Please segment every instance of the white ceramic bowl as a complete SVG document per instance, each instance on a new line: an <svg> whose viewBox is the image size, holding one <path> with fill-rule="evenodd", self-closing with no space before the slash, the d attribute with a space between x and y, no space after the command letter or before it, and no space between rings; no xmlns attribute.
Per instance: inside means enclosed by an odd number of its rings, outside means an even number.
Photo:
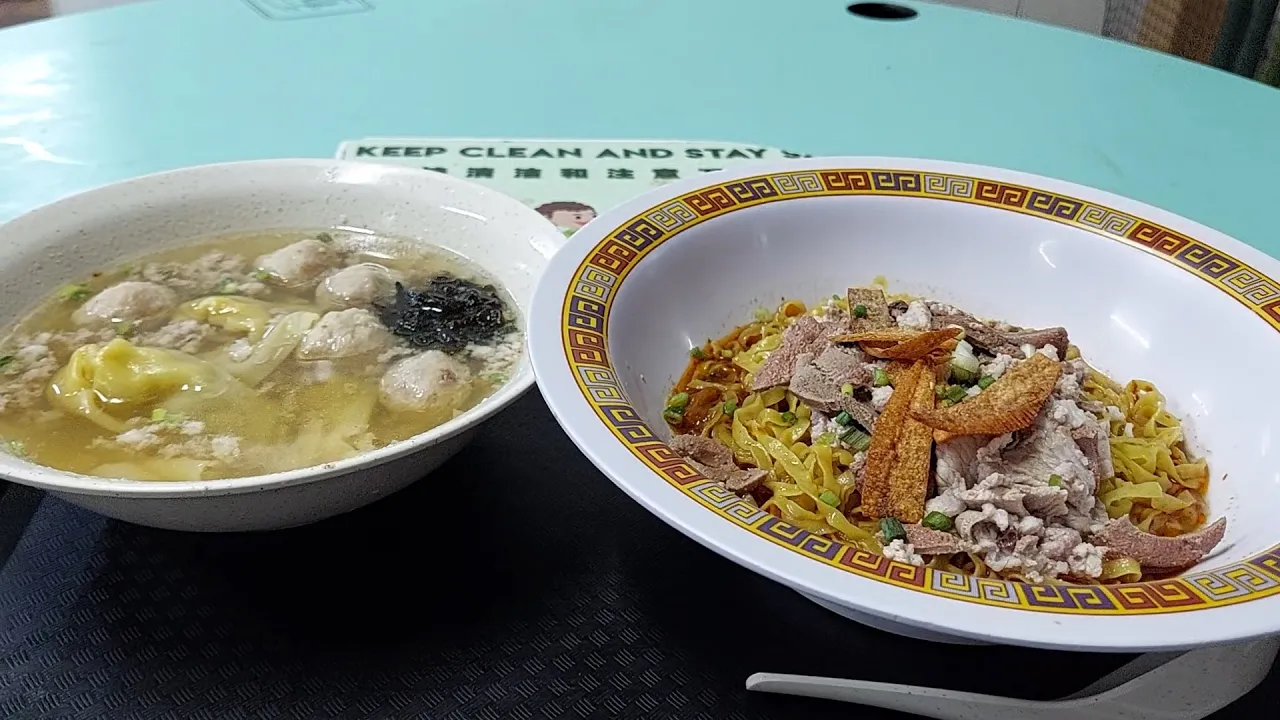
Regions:
<svg viewBox="0 0 1280 720"><path fill-rule="evenodd" d="M1280 263L1209 228L1131 200L1069 183L992 168L920 160L833 157L780 162L715 173L667 186L612 210L575 235L551 263L536 292L531 319L531 354L542 391L559 422L594 463L630 495L670 524L723 555L805 594L837 612L908 634L1074 649L1123 651L1174 649L1280 632L1280 468L1276 461L1278 387L1272 371L1280 347ZM1026 326L1065 325L1088 360L1117 377L1154 380L1187 422L1193 446L1207 454L1211 469L1210 514L1229 516L1229 534L1213 556L1186 574L1166 581L1109 586L1015 584L890 563L780 522L702 477L662 443L669 436L660 414L672 385L686 364L688 348L748 320L756 306L774 307L783 296L811 302L884 274L894 290L932 296L976 313Z"/></svg>
<svg viewBox="0 0 1280 720"><path fill-rule="evenodd" d="M151 175L84 192L39 208L0 227L0 322L9 325L60 285L158 248L184 244L196 238L227 233L346 226L403 238L428 241L469 257L496 278L513 296L522 317L527 317L533 288L548 260L564 243L564 236L536 212L513 199L477 185L437 173L373 164L303 159L258 161L204 166ZM0 477L39 488L75 504L115 518L155 527L200 531L230 531L280 528L312 522L363 506L415 482L465 446L481 423L530 389L534 375L524 359L510 381L478 406L425 434L341 462L270 475L200 482L147 482L96 478L61 472L0 454Z"/></svg>

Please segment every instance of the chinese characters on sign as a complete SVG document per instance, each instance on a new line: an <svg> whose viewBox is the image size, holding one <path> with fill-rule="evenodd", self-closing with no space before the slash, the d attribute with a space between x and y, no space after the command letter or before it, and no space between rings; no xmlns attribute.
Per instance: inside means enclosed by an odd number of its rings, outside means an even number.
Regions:
<svg viewBox="0 0 1280 720"><path fill-rule="evenodd" d="M660 185L716 171L738 163L799 157L803 155L771 148L720 142L521 140L402 138L370 138L343 142L338 151L339 159L396 164L449 174L488 186L523 200L568 235L585 225L603 211Z"/></svg>

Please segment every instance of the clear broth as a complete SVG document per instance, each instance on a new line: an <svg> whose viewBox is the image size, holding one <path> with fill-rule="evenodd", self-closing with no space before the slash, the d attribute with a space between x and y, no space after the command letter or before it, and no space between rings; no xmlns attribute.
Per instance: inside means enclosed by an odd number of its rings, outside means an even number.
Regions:
<svg viewBox="0 0 1280 720"><path fill-rule="evenodd" d="M160 438L162 442L125 445L118 440L122 435L60 408L44 390L32 401L23 348L44 344L62 368L79 342L73 313L82 303L67 299L65 290L50 297L15 325L2 344L5 366L0 369L0 434L8 450L45 466L83 474L153 480L216 479L256 475L331 462L416 436L479 404L505 382L519 354L520 340L514 302L501 290L514 332L495 340L490 353L463 352L454 356L471 370L470 389L447 405L424 411L391 411L378 402L379 381L386 366L416 352L398 337L386 353L327 361L302 361L292 354L250 392L225 393L205 402L198 393L180 392L182 412L170 411L175 395L129 405L127 412L107 408L114 418L128 422L129 429ZM95 293L124 280L153 279L175 264L193 268L216 253L243 258L246 267L219 280L201 272L194 288L176 288L179 306L210 295L208 282L224 282L223 289L255 287L253 299L266 304L277 319L286 312L308 311L321 315L332 309L317 302L314 282L295 287L272 283L254 268L254 259L303 239L328 236L344 258L332 269L368 262L396 273L409 287L444 272L484 285L497 284L465 258L436 246L353 232L330 230L246 234L213 238L144 256L113 269L95 273L81 285ZM219 330L193 355L218 365L244 335ZM118 326L89 339L96 345L131 329ZM149 333L133 333L129 342L148 347ZM14 401L22 389L27 391L26 401Z"/></svg>

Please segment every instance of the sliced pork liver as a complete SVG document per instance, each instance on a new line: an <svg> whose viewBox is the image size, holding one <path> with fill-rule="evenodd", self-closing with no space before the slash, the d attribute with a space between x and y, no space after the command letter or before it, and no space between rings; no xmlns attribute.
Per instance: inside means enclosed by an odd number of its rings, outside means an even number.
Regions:
<svg viewBox="0 0 1280 720"><path fill-rule="evenodd" d="M715 440L700 435L684 434L673 436L667 444L675 451L686 458L698 471L711 480L722 483L730 490L739 494L746 494L757 488L769 474L765 471L758 469L741 469L737 467L731 450Z"/></svg>
<svg viewBox="0 0 1280 720"><path fill-rule="evenodd" d="M679 434L672 437L668 445L680 455L712 467L735 467L734 458L731 450L715 440L701 435L691 434Z"/></svg>
<svg viewBox="0 0 1280 720"><path fill-rule="evenodd" d="M768 355L762 367L755 373L752 389L758 391L789 383L799 355L806 353L816 355L829 345L828 337L845 331L847 327L843 322L822 322L810 316L806 315L795 319L785 332L780 345Z"/></svg>
<svg viewBox="0 0 1280 720"><path fill-rule="evenodd" d="M952 309L949 313L934 314L932 326L936 329L947 327L960 327L965 330L965 339L973 346L993 354L1003 353L1016 357L1022 357L1021 348L1026 344L1038 349L1046 345L1052 345L1057 349L1060 359L1065 359L1069 338L1066 328L1059 327L1031 330L1003 331L986 324L971 315Z"/></svg>
<svg viewBox="0 0 1280 720"><path fill-rule="evenodd" d="M794 393L812 409L828 414L834 414L845 411L869 432L873 430L877 414L872 403L842 393L842 385L848 383L833 378L824 372L811 354L806 353L798 356L789 389ZM838 366L843 363L829 359L824 365L828 367ZM843 352L842 348L831 346L826 352Z"/></svg>
<svg viewBox="0 0 1280 720"><path fill-rule="evenodd" d="M962 551L962 545L960 539L951 533L933 529L917 524L908 524L904 526L907 543L912 545L915 552L921 555L951 555Z"/></svg>
<svg viewBox="0 0 1280 720"><path fill-rule="evenodd" d="M1101 423L1090 420L1086 424L1071 431L1072 437L1087 459L1096 480L1101 481L1114 475L1114 469L1107 429Z"/></svg>
<svg viewBox="0 0 1280 720"><path fill-rule="evenodd" d="M1105 529L1094 535L1092 541L1094 545L1107 547L1107 557L1132 557L1140 563L1145 570L1181 570L1195 565L1213 550L1223 539L1226 529L1226 519L1222 518L1196 532L1176 537L1163 537L1141 531L1131 523L1127 516L1110 521Z"/></svg>

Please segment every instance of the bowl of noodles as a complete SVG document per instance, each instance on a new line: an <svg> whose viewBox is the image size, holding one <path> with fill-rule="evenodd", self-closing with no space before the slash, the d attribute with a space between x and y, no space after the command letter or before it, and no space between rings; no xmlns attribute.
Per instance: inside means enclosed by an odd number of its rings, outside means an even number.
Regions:
<svg viewBox="0 0 1280 720"><path fill-rule="evenodd" d="M605 215L582 231L553 259L535 294L530 322L531 356L542 391L560 424L599 468L638 502L695 540L840 614L896 633L952 642L991 642L1098 651L1172 650L1280 632L1280 534L1271 518L1280 496L1273 455L1267 359L1278 349L1280 264L1246 245L1181 217L1111 194L1056 180L987 167L893 158L816 158L710 174L653 191Z"/></svg>

